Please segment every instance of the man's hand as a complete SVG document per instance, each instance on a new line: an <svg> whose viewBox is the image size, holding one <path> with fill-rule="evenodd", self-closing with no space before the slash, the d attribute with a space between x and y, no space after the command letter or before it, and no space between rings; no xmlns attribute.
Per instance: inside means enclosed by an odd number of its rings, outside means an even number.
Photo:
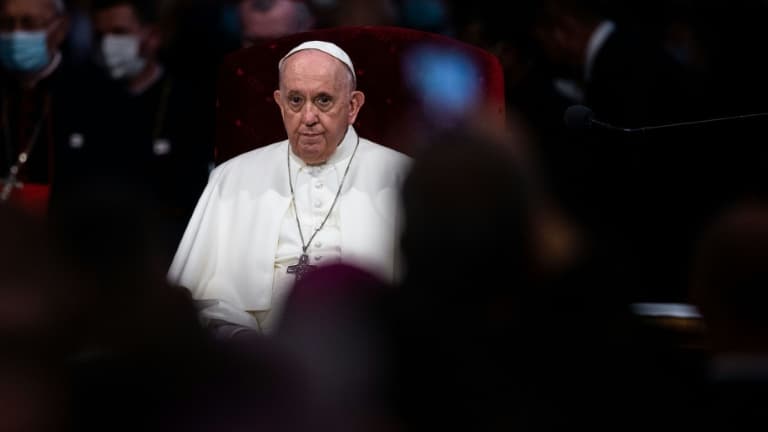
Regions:
<svg viewBox="0 0 768 432"><path fill-rule="evenodd" d="M207 323L206 327L216 339L224 340L257 337L262 334L259 330L217 319L210 319Z"/></svg>

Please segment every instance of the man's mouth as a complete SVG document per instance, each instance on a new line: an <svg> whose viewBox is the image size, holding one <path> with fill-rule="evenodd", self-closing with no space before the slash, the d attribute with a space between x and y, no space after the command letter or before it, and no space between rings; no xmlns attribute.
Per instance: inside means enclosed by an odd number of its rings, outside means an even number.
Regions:
<svg viewBox="0 0 768 432"><path fill-rule="evenodd" d="M301 142L305 145L313 145L318 144L320 143L322 138L322 134L300 134L300 138Z"/></svg>

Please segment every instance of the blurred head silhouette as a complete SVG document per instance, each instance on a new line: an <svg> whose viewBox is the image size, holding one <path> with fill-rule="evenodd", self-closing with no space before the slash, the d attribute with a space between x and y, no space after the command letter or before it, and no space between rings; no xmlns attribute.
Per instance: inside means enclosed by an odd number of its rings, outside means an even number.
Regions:
<svg viewBox="0 0 768 432"><path fill-rule="evenodd" d="M456 282L470 280L479 283L501 280L505 284L514 284L524 281L532 268L532 199L530 187L513 147L506 143L500 142L482 133L464 129L447 131L437 136L423 153L419 154L404 187L405 225L403 241L407 278L427 282L434 286L443 283L446 289L453 286L461 289Z"/></svg>
<svg viewBox="0 0 768 432"><path fill-rule="evenodd" d="M520 349L517 360L527 357L526 346L518 337L527 323L526 317L543 306L541 301L533 298L532 279L535 272L534 239L534 194L513 144L471 129L460 129L440 133L418 154L403 187L405 222L402 244L405 261L405 280L398 306L402 326L399 340L403 393L399 399L404 417L414 425L425 426L441 412L452 412L449 423L483 429L492 424L506 425L512 411L501 409L509 400L497 390L506 387L517 366L508 355L506 341L513 340Z"/></svg>
<svg viewBox="0 0 768 432"><path fill-rule="evenodd" d="M289 296L283 316L274 338L291 353L306 375L305 394L311 400L313 424L321 429L341 431L370 430L372 426L383 424L386 411L384 401L390 381L391 356L390 319L394 311L389 304L392 289L384 282L368 272L347 264L334 264L317 268L298 282Z"/></svg>
<svg viewBox="0 0 768 432"><path fill-rule="evenodd" d="M3 246L0 250L0 417L5 431L49 431L62 430L68 408L68 402L64 361L70 353L73 343L73 303L77 302L78 295L74 285L69 284L62 271L61 258L50 245L47 230L40 222L11 207L0 205L0 236L3 240Z"/></svg>
<svg viewBox="0 0 768 432"><path fill-rule="evenodd" d="M314 24L314 17L306 2L299 0L239 0L238 13L240 22L242 45L248 47L260 41L272 39L296 33L310 30Z"/></svg>
<svg viewBox="0 0 768 432"><path fill-rule="evenodd" d="M746 353L755 352L768 353L768 315L765 310L768 303L768 237L768 205L761 203L749 203L730 208L719 216L702 236L696 258L690 295L700 309L715 350L721 352L737 352Z"/></svg>

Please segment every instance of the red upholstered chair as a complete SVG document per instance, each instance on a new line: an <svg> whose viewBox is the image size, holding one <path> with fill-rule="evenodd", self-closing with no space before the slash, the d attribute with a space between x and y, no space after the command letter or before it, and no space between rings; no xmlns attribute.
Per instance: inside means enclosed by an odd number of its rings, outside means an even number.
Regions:
<svg viewBox="0 0 768 432"><path fill-rule="evenodd" d="M217 115L216 162L220 163L243 152L286 138L278 107L273 98L273 92L278 86L278 62L291 48L306 40L324 40L338 44L349 54L355 66L358 79L358 89L365 93L367 99L354 125L361 136L408 154L414 154L403 136L414 123L404 120L422 115L430 117L438 110L445 121L457 120L450 113L440 111L445 106L457 105L484 116L482 120L503 126L505 115L503 72L498 59L489 52L442 35L395 27L362 26L324 29L292 35L237 51L227 56L221 67L217 89Z"/></svg>

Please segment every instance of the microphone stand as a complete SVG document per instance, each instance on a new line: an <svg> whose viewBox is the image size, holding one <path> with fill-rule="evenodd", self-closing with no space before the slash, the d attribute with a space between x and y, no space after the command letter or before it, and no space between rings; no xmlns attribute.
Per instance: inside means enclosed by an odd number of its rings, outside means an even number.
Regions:
<svg viewBox="0 0 768 432"><path fill-rule="evenodd" d="M724 121L735 120L739 120L760 117L768 116L768 113L755 113L728 117L723 117L704 120L690 121L680 122L668 124L635 128L625 128L614 126L598 120L591 119L592 122L606 129L615 130L625 132L645 132L660 129L688 126L702 125Z"/></svg>

